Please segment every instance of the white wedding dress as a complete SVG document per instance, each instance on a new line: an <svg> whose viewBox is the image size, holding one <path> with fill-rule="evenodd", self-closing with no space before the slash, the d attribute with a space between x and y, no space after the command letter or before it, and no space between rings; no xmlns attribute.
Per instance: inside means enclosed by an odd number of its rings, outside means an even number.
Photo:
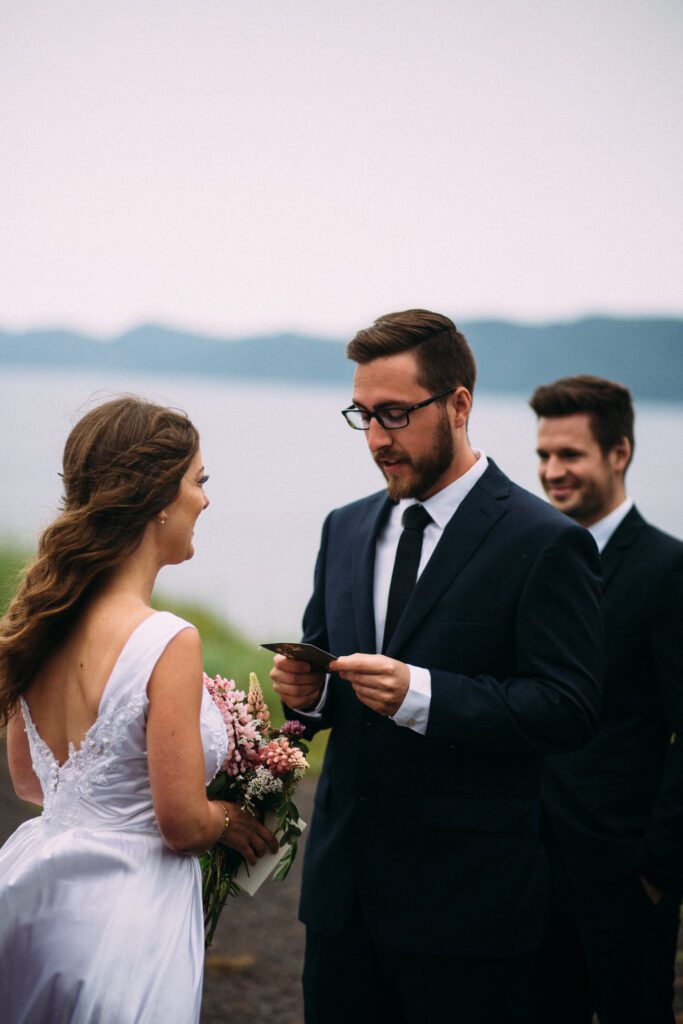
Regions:
<svg viewBox="0 0 683 1024"><path fill-rule="evenodd" d="M143 621L130 636L106 684L96 721L62 767L37 733L24 700L22 706L34 769L44 792L43 815L21 825L0 850L0 1021L7 1024L191 1024L199 1020L204 953L200 872L197 857L177 855L164 844L155 821L146 756L147 685L156 662L171 639L190 624L168 612L156 612ZM227 737L221 716L205 690L200 719L207 783L213 777L227 753Z"/></svg>

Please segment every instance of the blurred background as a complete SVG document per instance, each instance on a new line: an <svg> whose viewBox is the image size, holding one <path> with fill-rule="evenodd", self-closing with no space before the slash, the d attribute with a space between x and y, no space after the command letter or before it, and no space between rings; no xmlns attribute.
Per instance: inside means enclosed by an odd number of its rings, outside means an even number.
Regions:
<svg viewBox="0 0 683 1024"><path fill-rule="evenodd" d="M683 297L681 293L683 6L676 0L132 0L0 0L0 136L3 148L0 222L0 607L10 598L20 566L60 504L60 456L69 428L91 404L125 391L184 408L200 429L211 505L197 525L194 560L162 572L156 601L197 622L203 637L206 667L245 682L253 667L265 682L270 661L257 644L298 637L324 514L331 508L383 486L361 436L347 428L338 412L350 401L353 367L344 357L344 341L384 312L419 306L449 314L467 334L480 366L470 436L513 478L536 492L535 418L525 403L536 385L567 373L594 372L625 382L637 398L637 446L628 484L644 515L673 534L683 535ZM202 1021L302 1024L299 981L303 936L296 919L299 861L288 881L253 903L244 894L225 916L207 965ZM0 764L0 842L29 810L16 800ZM313 782L303 782L299 807L310 822ZM320 763L324 737L313 747L313 777Z"/></svg>
<svg viewBox="0 0 683 1024"><path fill-rule="evenodd" d="M680 536L683 484L673 465L683 436L683 298L680 291L682 134L680 127L683 13L679 0L489 0L280 0L0 1L0 127L4 149L0 256L0 537L6 550L29 550L59 505L61 448L70 426L93 402L130 390L185 409L201 430L212 505L198 525L195 560L161 574L164 595L203 605L255 643L298 637L324 514L330 508L383 486L360 435L348 431L338 411L350 400L353 367L344 358L343 341L384 311L420 306L447 313L467 332L481 368L470 435L516 480L535 491L534 417L525 404L534 386L564 373L597 372L628 383L638 400L637 451L629 482L643 513Z"/></svg>

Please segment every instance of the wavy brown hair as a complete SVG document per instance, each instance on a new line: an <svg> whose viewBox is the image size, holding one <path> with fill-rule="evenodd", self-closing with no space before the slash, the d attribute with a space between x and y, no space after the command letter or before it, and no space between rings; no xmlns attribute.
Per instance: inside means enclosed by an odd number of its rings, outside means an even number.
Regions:
<svg viewBox="0 0 683 1024"><path fill-rule="evenodd" d="M122 396L90 410L72 429L65 446L63 460L63 510L41 535L37 555L27 568L9 609L0 622L0 724L5 724L14 711L20 695L27 689L41 665L60 643L107 572L121 564L139 545L146 525L177 496L182 479L199 447L198 433L185 414L132 396Z"/></svg>

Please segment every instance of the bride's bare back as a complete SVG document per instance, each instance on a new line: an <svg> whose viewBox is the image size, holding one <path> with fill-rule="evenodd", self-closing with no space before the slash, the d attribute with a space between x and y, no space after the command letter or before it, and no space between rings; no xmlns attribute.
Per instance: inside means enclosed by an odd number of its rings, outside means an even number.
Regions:
<svg viewBox="0 0 683 1024"><path fill-rule="evenodd" d="M68 759L70 744L78 750L84 736L96 720L102 696L116 662L128 639L139 624L153 612L144 602L129 595L97 598L84 612L62 644L45 662L24 695L37 731L61 765Z"/></svg>

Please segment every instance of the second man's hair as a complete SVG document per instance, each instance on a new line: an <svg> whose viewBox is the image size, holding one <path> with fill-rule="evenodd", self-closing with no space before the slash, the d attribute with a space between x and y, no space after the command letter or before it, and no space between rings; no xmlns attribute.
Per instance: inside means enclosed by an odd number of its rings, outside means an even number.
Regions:
<svg viewBox="0 0 683 1024"><path fill-rule="evenodd" d="M589 414L593 435L605 456L625 437L629 440L632 453L634 446L634 411L631 395L628 389L619 383L589 375L579 375L560 379L550 384L539 386L532 395L529 404L538 417L553 418L583 413Z"/></svg>

